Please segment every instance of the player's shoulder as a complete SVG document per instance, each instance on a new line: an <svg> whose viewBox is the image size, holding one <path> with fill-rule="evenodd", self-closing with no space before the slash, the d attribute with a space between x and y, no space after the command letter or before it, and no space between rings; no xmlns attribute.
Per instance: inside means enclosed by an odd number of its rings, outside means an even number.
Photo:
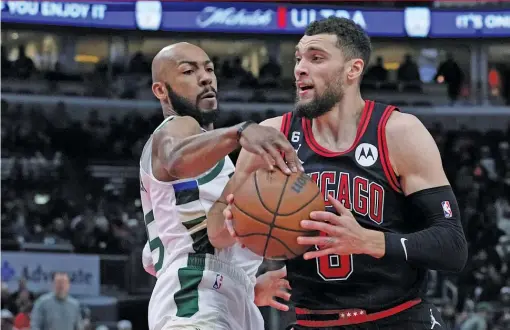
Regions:
<svg viewBox="0 0 510 330"><path fill-rule="evenodd" d="M275 117L267 119L261 122L260 125L265 126L273 127L274 128L280 130L282 124L283 116L277 116L279 117Z"/></svg>
<svg viewBox="0 0 510 330"><path fill-rule="evenodd" d="M385 127L386 135L389 140L401 140L408 137L417 136L424 133L429 134L422 122L415 116L411 114L398 111L393 111L388 120Z"/></svg>
<svg viewBox="0 0 510 330"><path fill-rule="evenodd" d="M181 138L190 136L201 133L202 129L198 122L193 118L189 116L173 116L170 120L166 120L157 128L153 134L155 140L158 140L164 137L176 137Z"/></svg>
<svg viewBox="0 0 510 330"><path fill-rule="evenodd" d="M437 156L438 151L434 139L419 119L415 116L411 114L394 111L391 115L385 127L385 132L390 159L394 170L399 175L404 175L408 170L406 169L416 167L416 165L420 166Z"/></svg>

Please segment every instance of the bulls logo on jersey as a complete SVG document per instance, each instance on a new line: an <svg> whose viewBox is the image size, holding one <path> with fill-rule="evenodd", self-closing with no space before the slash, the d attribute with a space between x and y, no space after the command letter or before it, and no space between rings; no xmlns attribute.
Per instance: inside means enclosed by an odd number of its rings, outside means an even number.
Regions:
<svg viewBox="0 0 510 330"><path fill-rule="evenodd" d="M355 159L358 164L364 167L367 167L371 166L376 163L376 162L378 158L378 152L377 148L373 145L368 143L363 143L357 146L355 153Z"/></svg>

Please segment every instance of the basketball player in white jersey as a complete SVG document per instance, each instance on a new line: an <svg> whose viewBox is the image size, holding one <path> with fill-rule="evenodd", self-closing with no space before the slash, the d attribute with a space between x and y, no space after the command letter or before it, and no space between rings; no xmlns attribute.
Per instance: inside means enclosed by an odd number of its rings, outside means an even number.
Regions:
<svg viewBox="0 0 510 330"><path fill-rule="evenodd" d="M227 154L240 147L264 157L269 168L277 166L286 173L296 172L300 166L293 148L278 130L248 122L229 128L213 130L212 124L218 112L216 93L217 83L212 62L204 51L198 47L187 43L178 43L165 48L158 53L152 62L153 93L160 101L165 119L151 136L144 148L140 162L140 182L141 198L148 238L143 255L144 269L158 278L149 305L149 330L191 329L252 330L263 330L263 320L257 306L269 305L284 310L288 307L272 299L276 296L289 300L290 294L284 290L290 287L284 278L285 270L267 273L257 279L254 277L263 259L237 244L229 247L223 246L220 238L224 228L208 228L207 217L210 208L221 195L224 188L234 171L234 167ZM288 164L281 158L280 150L284 152ZM218 234L213 237L208 237L208 232Z"/></svg>

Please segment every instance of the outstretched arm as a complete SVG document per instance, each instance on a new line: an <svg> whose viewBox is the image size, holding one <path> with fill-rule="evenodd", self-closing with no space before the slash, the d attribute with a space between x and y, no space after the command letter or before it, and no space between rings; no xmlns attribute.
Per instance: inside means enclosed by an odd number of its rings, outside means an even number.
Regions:
<svg viewBox="0 0 510 330"><path fill-rule="evenodd" d="M265 162L262 157L256 154L248 152L243 148L240 153L236 165L235 172L224 189L221 198L213 205L208 214L208 234L211 244L217 248L223 248L228 247L234 244L235 240L228 232L225 226L223 211L227 207L228 203L226 197L234 192L241 184L245 182L249 175L256 170L265 166ZM279 129L281 125L282 117L277 117L263 121L260 125L280 130ZM302 171L301 164L299 166Z"/></svg>
<svg viewBox="0 0 510 330"><path fill-rule="evenodd" d="M152 150L154 166L153 165L154 174L159 181L170 181L198 176L211 168L219 161L238 147L241 146L250 152L260 156L270 169L275 165L285 172L296 171L297 157L291 145L280 132L270 127L258 125L249 121L232 127L203 132L197 121L190 117L175 117L154 134ZM284 151L286 157L289 161L287 166L279 151Z"/></svg>
<svg viewBox="0 0 510 330"><path fill-rule="evenodd" d="M176 117L168 122L154 134L152 149L154 174L158 180L165 181L171 181L184 178L189 178L197 176L205 172L211 168L219 161L238 147L237 134L238 126L222 129L214 130L207 132L203 132L198 122L191 117Z"/></svg>

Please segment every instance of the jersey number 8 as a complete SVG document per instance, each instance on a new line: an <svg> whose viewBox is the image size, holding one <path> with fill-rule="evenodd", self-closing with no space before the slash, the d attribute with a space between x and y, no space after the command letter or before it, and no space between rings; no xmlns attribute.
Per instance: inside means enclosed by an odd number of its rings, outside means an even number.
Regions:
<svg viewBox="0 0 510 330"><path fill-rule="evenodd" d="M322 256L316 259L317 265L317 272L322 279L326 281L333 281L344 280L348 279L353 272L353 259L352 255L339 255L334 254ZM320 250L320 246L315 246L316 250ZM321 231L321 236L326 236L326 234Z"/></svg>

